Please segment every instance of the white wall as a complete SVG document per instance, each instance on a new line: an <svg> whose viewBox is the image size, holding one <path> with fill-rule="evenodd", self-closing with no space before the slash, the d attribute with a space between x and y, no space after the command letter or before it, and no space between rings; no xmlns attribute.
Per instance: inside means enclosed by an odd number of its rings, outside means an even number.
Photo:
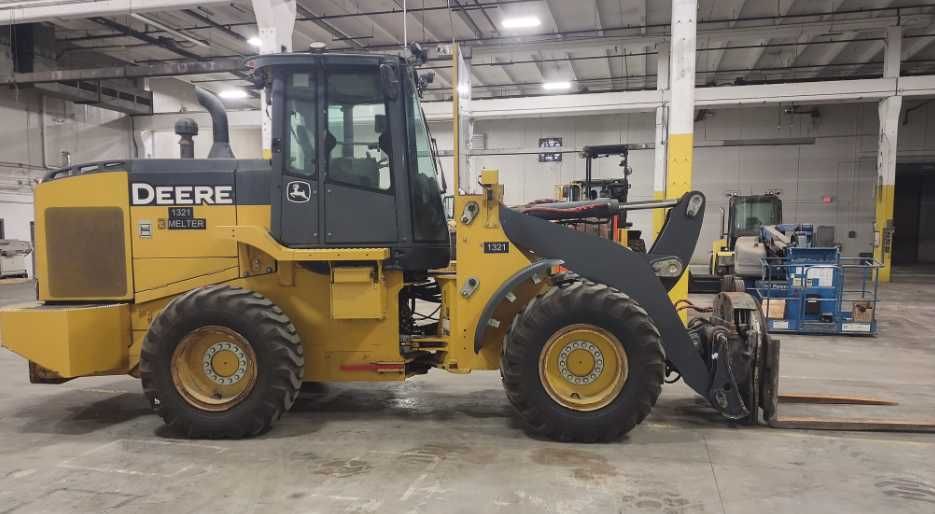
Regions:
<svg viewBox="0 0 935 514"><path fill-rule="evenodd" d="M113 159L125 159L131 155L130 120L126 115L86 105L79 105L48 97L45 103L46 115L42 116L42 99L36 92L29 90L12 91L4 89L0 94L0 219L4 219L5 235L8 239L30 240L29 223L33 221L32 184L45 173L45 166L56 167L62 164L61 152L68 151L73 163ZM45 135L45 160L43 160L43 124Z"/></svg>
<svg viewBox="0 0 935 514"><path fill-rule="evenodd" d="M195 158L206 158L212 144L212 126L210 117L198 102L192 84L179 79L166 77L149 79L148 84L153 94L153 109L155 113L164 115L182 113L198 122L199 134L195 138ZM260 115L258 111L253 111L245 117L255 126L243 127L237 125L243 117L236 111L251 107L253 100L235 101L224 101L228 112L230 128L230 144L235 157L245 159L258 159L262 157L262 146L259 125ZM141 138L146 148L140 155L145 158L179 158L178 136L174 132L174 123L178 116L163 116L143 117L136 117L136 127L144 129Z"/></svg>
<svg viewBox="0 0 935 514"><path fill-rule="evenodd" d="M711 242L719 233L719 207L727 207L727 192L758 193L778 189L782 191L785 221L834 225L847 256L872 250L877 118L875 104L820 105L820 117L784 114L779 106L719 109L695 124L696 145L693 184L709 198L705 223L694 262L704 262ZM653 144L655 116L648 112L616 115L479 121L473 131L486 134L488 150L514 151L535 149L540 137L562 137L566 149L581 149L584 145L617 143ZM473 156L472 165L475 176L484 167L499 169L509 205L553 197L553 185L584 178L584 160L574 154L564 154L562 163L539 163L536 155ZM631 200L652 199L654 149L632 150L629 163L633 167ZM935 134L926 135L929 118L935 123L935 112L919 111L901 132L912 134L905 139L918 156L935 154ZM619 177L618 160L607 158L595 161L594 177ZM451 123L435 123L431 127L441 149L451 149ZM637 228L650 229L652 216L645 211L630 217ZM779 144L790 138L814 138L814 144ZM772 144L739 147L737 143L758 139ZM823 204L823 195L831 195L831 204ZM451 158L444 163L450 178ZM847 237L853 229L855 237Z"/></svg>
<svg viewBox="0 0 935 514"><path fill-rule="evenodd" d="M230 144L235 157L242 159L258 159L262 158L261 134L259 128L230 128ZM146 156L152 158L179 158L180 153L178 142L180 138L172 130L157 130L149 132L145 137L152 137L152 154ZM212 145L213 137L210 123L203 124L199 123L199 135L194 138L195 144L195 158L206 158Z"/></svg>

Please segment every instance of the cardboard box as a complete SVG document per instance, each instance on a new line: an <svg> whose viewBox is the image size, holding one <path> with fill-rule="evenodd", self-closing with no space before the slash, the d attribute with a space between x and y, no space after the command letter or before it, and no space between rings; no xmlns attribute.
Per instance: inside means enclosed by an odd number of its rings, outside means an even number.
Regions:
<svg viewBox="0 0 935 514"><path fill-rule="evenodd" d="M873 320L874 308L871 302L855 302L852 311L853 322L870 322Z"/></svg>
<svg viewBox="0 0 935 514"><path fill-rule="evenodd" d="M785 319L786 299L770 299L768 300L763 300L761 305L763 310L764 316L768 319Z"/></svg>

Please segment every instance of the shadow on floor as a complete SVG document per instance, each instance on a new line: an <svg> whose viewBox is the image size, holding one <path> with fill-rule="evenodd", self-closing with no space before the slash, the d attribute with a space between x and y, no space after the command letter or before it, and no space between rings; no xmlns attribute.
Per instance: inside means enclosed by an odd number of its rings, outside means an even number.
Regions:
<svg viewBox="0 0 935 514"><path fill-rule="evenodd" d="M89 403L92 394L100 394L81 390L70 390L63 393L45 398L42 402L19 411L15 413L16 419L26 422L18 428L21 433L41 433L65 435L83 435L112 427L152 413L142 394L124 393Z"/></svg>

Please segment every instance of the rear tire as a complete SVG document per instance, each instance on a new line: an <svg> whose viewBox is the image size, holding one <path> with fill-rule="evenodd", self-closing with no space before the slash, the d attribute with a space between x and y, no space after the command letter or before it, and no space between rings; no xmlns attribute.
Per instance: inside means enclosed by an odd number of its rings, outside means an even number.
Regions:
<svg viewBox="0 0 935 514"><path fill-rule="evenodd" d="M639 424L650 412L660 394L665 370L665 361L658 331L648 314L633 300L621 292L607 286L565 276L563 280L529 303L523 312L516 317L506 339L501 365L504 386L508 397L532 431L558 441L595 442L616 440ZM576 351L575 342L591 348L587 338L572 341L556 339L575 327L588 327L578 334L593 333L602 352L595 362L602 362L600 369L592 368L598 376L613 369L613 351L607 351L609 343L615 344L623 356L620 374L624 376L621 389L608 388L608 395L590 404L576 404L575 393L565 397L555 394L558 387L573 391L577 387L570 381L581 380L582 374L567 375L573 363L566 352L569 347ZM559 378L542 370L556 354L549 349L556 342L566 345L560 356L564 356L566 363ZM583 400L588 398L583 391L577 398ZM583 378L593 380L593 373Z"/></svg>
<svg viewBox="0 0 935 514"><path fill-rule="evenodd" d="M227 285L214 285L193 290L172 300L152 323L143 341L140 362L140 373L143 390L152 407L172 429L189 437L220 438L240 438L258 435L269 429L273 422L292 406L299 392L304 372L303 348L294 326L280 308L258 293Z"/></svg>

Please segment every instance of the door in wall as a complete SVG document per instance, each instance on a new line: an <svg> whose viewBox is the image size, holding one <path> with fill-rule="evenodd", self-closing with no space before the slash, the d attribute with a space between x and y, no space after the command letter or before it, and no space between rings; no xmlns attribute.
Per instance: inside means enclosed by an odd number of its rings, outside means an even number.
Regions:
<svg viewBox="0 0 935 514"><path fill-rule="evenodd" d="M935 264L935 171L922 175L922 184L919 201L919 217L918 244L917 259L919 263L926 264Z"/></svg>
<svg viewBox="0 0 935 514"><path fill-rule="evenodd" d="M893 260L893 265L904 266L920 264L935 264L935 164L913 164L900 164L897 170L895 189L894 221L895 225Z"/></svg>
<svg viewBox="0 0 935 514"><path fill-rule="evenodd" d="M919 235L919 215L922 175L916 165L907 165L898 167L895 188L894 215L895 232L893 242L893 264L899 266L915 265L918 261Z"/></svg>

